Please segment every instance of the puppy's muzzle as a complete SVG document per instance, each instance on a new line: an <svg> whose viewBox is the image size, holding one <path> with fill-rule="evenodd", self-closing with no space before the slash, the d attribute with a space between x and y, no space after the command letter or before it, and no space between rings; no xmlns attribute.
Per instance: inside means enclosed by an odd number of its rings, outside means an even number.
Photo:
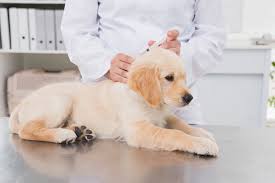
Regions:
<svg viewBox="0 0 275 183"><path fill-rule="evenodd" d="M191 94L187 93L188 94L185 94L182 98L183 101L187 104L188 104L193 100L193 96Z"/></svg>

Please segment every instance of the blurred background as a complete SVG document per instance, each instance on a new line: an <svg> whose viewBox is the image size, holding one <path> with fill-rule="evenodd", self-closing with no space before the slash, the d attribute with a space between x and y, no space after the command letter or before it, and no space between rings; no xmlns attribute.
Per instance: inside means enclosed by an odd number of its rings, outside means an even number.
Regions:
<svg viewBox="0 0 275 183"><path fill-rule="evenodd" d="M267 126L272 127L275 123L275 55L272 49L275 48L275 0L221 0L223 4L226 28L228 40L225 50L222 64L219 65L198 82L199 94L203 115L208 124L215 125L250 126L257 127ZM0 117L8 116L10 111L21 99L32 91L46 84L63 81L79 80L80 77L76 67L70 63L65 50L60 30L60 26L65 0L0 0L0 24L1 28L0 71Z"/></svg>

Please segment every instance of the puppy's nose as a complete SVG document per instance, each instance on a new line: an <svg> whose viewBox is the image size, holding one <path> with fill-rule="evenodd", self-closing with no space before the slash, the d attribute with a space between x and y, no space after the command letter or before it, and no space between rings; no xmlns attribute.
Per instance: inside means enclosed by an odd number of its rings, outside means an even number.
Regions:
<svg viewBox="0 0 275 183"><path fill-rule="evenodd" d="M185 94L182 98L183 101L187 104L188 104L193 100L193 96L192 95L188 93L189 94Z"/></svg>

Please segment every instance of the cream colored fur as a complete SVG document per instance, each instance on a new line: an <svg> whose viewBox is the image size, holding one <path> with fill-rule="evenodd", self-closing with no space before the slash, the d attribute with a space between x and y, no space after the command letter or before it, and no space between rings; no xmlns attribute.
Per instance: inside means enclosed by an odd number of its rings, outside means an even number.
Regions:
<svg viewBox="0 0 275 183"><path fill-rule="evenodd" d="M75 139L76 135L73 130L64 127L65 124L70 125L84 125L93 130L99 138L123 139L131 146L148 148L156 150L165 150L170 151L179 150L199 154L218 155L218 148L212 135L208 132L199 128L194 128L190 126L170 113L169 108L171 106L182 107L186 105L181 97L189 92L185 85L185 74L181 59L175 54L167 50L159 48L154 48L149 52L137 58L131 67L128 85L120 83L115 83L109 80L96 83L63 83L50 85L42 88L36 91L22 101L16 108L11 115L10 122L10 128L12 132L17 134L24 139L60 143L65 140ZM165 76L173 74L174 81L166 81Z"/></svg>

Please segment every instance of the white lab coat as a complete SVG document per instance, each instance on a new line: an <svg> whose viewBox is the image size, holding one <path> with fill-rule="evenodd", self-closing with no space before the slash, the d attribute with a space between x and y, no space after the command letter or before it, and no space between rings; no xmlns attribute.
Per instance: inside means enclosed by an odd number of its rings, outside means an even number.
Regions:
<svg viewBox="0 0 275 183"><path fill-rule="evenodd" d="M155 1L143 0L67 0L61 28L69 57L71 61L77 65L81 73L83 81L97 81L102 79L110 67L111 59L119 52L131 55L135 55L145 48L149 40L160 40L170 28L175 26L180 28L181 34L179 38L181 42L181 55L183 58L187 74L187 83L191 83L197 80L216 64L221 60L222 51L225 40L221 7L221 0L159 0ZM192 92L196 99L187 107L179 109L174 109L176 114L190 123L203 123L202 117L200 112L197 94L195 85Z"/></svg>

